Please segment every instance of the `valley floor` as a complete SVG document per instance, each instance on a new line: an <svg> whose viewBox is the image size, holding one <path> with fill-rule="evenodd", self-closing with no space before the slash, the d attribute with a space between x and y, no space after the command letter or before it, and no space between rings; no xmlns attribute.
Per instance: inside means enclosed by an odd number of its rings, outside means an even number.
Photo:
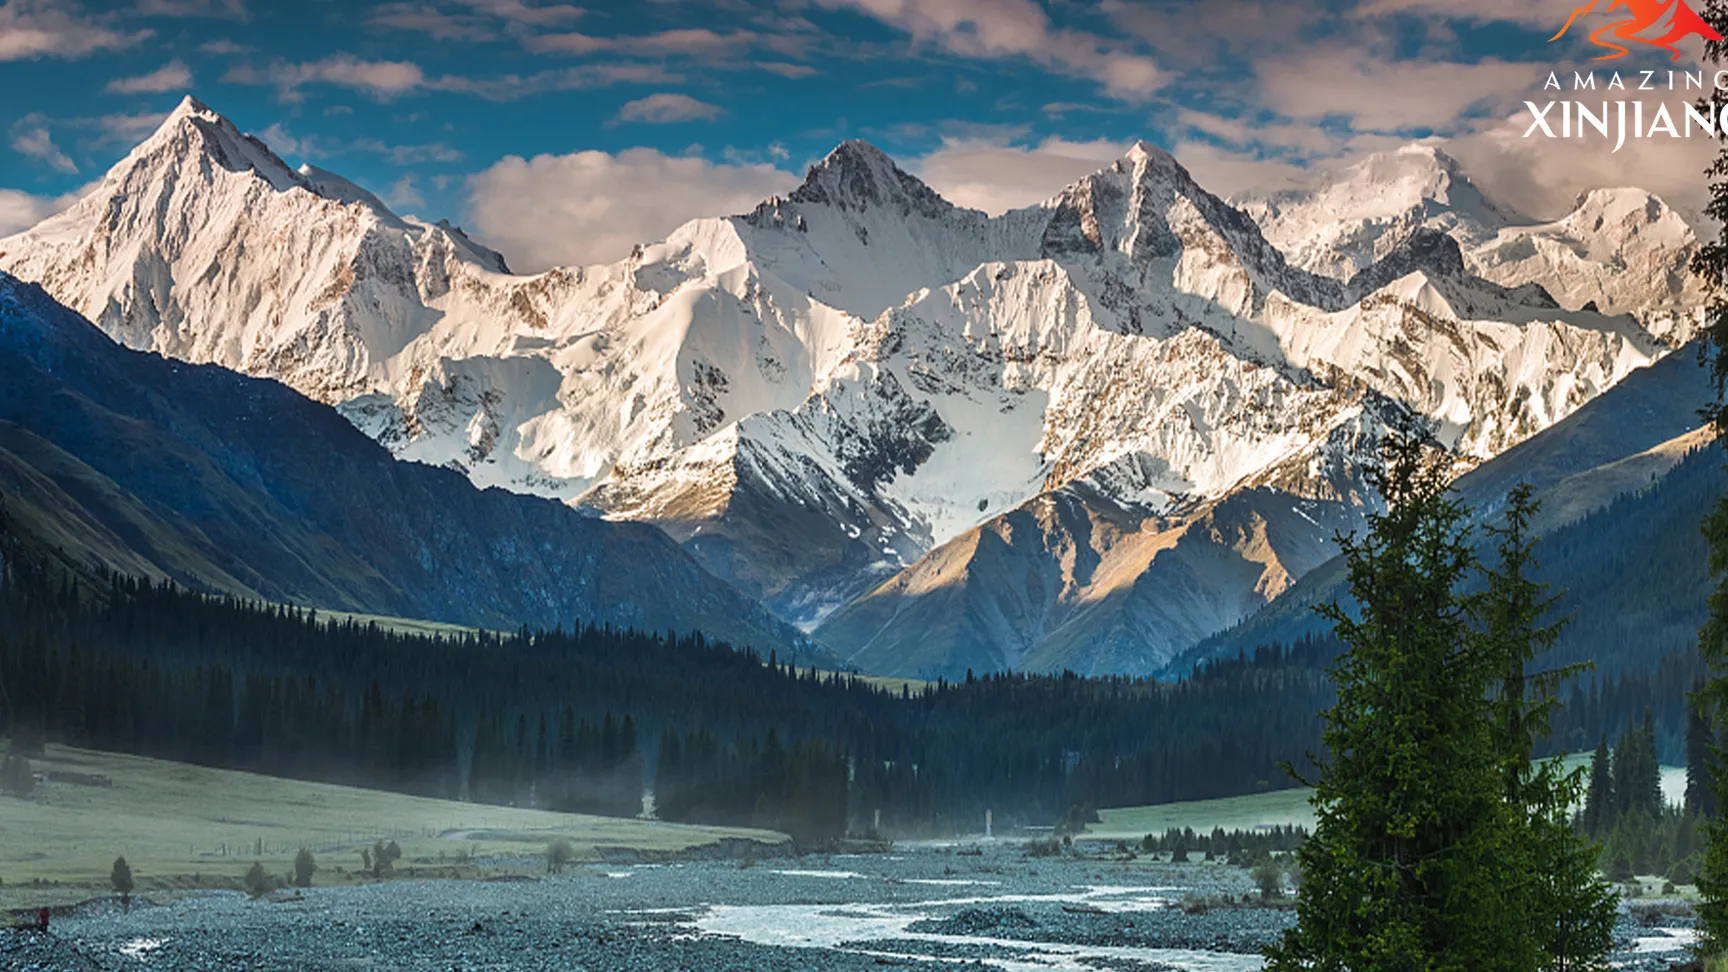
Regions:
<svg viewBox="0 0 1728 972"><path fill-rule="evenodd" d="M1253 892L1246 871L1230 866L1087 857L1031 858L1017 844L989 843L909 848L866 856L817 856L749 865L718 861L628 866L587 865L565 876L509 881L410 881L313 889L254 901L237 892L203 891L152 895L125 913L112 899L88 904L55 921L49 933L0 932L0 967L67 970L346 969L667 972L671 970L793 972L970 963L1011 972L1252 972L1263 967L1258 951L1291 922L1290 910L1255 906L1183 908L1197 898L1240 900ZM1643 923L1627 912L1617 931L1616 967L1643 972L1658 971L1683 958L1687 918L1655 917Z"/></svg>
<svg viewBox="0 0 1728 972"><path fill-rule="evenodd" d="M1014 840L926 842L876 854L788 856L782 835L449 803L54 746L34 768L46 778L30 799L0 798L0 915L55 906L50 932L0 927L0 968L71 970L212 969L593 970L597 972L864 970L888 965L973 962L1010 972L1255 972L1262 951L1293 919L1289 908L1263 906L1245 869L1217 863L1175 864L1116 852L1116 839L1138 838L1138 828L1298 822L1305 791L1109 812L1071 853L1041 858ZM1690 920L1640 902L1623 910L1615 958L1618 968L1655 972L1682 957ZM300 846L313 848L321 865L312 887L253 899L235 888L254 859L283 876ZM378 838L398 840L405 852L392 881L359 876L359 850ZM762 859L664 861L727 838L761 841ZM107 870L117 852L126 854L140 883L129 911L106 889ZM561 876L546 876L542 849L556 836L571 841L580 862Z"/></svg>
<svg viewBox="0 0 1728 972"><path fill-rule="evenodd" d="M768 831L694 826L452 802L365 789L277 778L50 744L44 759L31 760L34 771L45 779L26 800L0 794L0 911L77 901L108 891L110 869L117 854L126 856L142 894L194 887L239 888L245 871L257 860L279 879L287 874L300 847L314 851L319 885L360 881L361 851L380 839L397 841L403 851L398 875L480 877L476 860L530 858L536 868L547 844L558 837L570 841L576 860L594 859L604 847L653 852L681 851L727 839L747 839L777 846L788 838Z"/></svg>

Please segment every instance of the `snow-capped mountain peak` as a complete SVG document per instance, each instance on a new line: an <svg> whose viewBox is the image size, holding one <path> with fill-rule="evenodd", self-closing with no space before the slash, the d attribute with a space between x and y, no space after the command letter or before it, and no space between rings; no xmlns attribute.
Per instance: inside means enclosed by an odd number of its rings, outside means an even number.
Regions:
<svg viewBox="0 0 1728 972"><path fill-rule="evenodd" d="M256 137L242 133L231 121L188 94L150 136L107 173L110 177L153 162L202 159L235 172L250 170L280 192L294 187L307 188L307 183L263 142Z"/></svg>
<svg viewBox="0 0 1728 972"><path fill-rule="evenodd" d="M1469 181L1455 162L1424 146L1372 160L1303 197L1279 197L1264 224L1210 192L1173 155L1145 142L1039 204L994 217L953 205L868 142L846 141L810 169L801 187L740 216L696 219L617 263L520 275L451 226L397 215L367 189L311 163L296 171L206 106L190 99L85 200L27 232L0 241L0 267L37 282L131 346L277 378L330 403L400 457L460 468L476 482L575 501L605 516L658 522L719 573L808 625L856 594L996 516L1058 489L1081 490L1135 532L1138 518L1183 515L1251 487L1341 503L1365 493L1361 472L1393 411L1424 414L1464 465L1544 429L1689 333L1681 322L1660 333L1631 318L1563 310L1539 285L1565 239L1574 253L1660 254L1672 239L1665 210L1628 193L1599 194L1537 238L1504 238L1493 283L1456 207ZM1346 256L1336 276L1287 259L1277 233L1299 225ZM1326 223L1328 199L1363 207L1385 190L1416 208Z"/></svg>
<svg viewBox="0 0 1728 972"><path fill-rule="evenodd" d="M1334 171L1320 173L1311 186L1265 194L1245 193L1232 200L1260 224L1268 239L1284 252L1293 265L1345 280L1383 257L1420 226L1436 229L1458 238L1465 247L1480 245L1502 227L1520 219L1513 211L1483 194L1456 159L1428 143L1412 143L1391 151L1375 153Z"/></svg>
<svg viewBox="0 0 1728 972"><path fill-rule="evenodd" d="M939 220L955 208L922 181L904 171L888 155L864 140L849 140L842 143L820 162L810 168L803 184L790 195L790 200L797 203L829 205L844 211L888 207L904 216L914 214Z"/></svg>
<svg viewBox="0 0 1728 972"><path fill-rule="evenodd" d="M1238 196L1234 202L1259 223L1268 240L1281 249L1295 267L1346 280L1389 256L1414 234L1424 229L1444 233L1458 242L1468 271L1508 287L1540 283L1561 306L1640 315L1653 333L1676 334L1678 318L1699 305L1698 283L1684 270L1697 241L1684 220L1660 199L1642 189L1606 188L1584 191L1569 214L1549 222L1528 218L1482 192L1457 160L1431 144L1419 143L1376 154L1318 176L1308 188Z"/></svg>
<svg viewBox="0 0 1728 972"><path fill-rule="evenodd" d="M506 271L502 258L455 230L399 217L374 195L344 178L309 165L294 171L258 137L241 132L231 121L189 95L146 140L113 166L86 197L32 229L0 242L0 265L26 279L34 279L128 346L280 378L311 396L335 403L377 388L389 381L386 364L432 324L425 302L461 290L460 277Z"/></svg>

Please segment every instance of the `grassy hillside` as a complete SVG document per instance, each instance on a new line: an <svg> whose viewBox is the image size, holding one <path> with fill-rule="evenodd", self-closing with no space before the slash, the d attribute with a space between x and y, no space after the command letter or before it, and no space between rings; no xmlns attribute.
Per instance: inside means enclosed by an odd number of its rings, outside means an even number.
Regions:
<svg viewBox="0 0 1728 972"><path fill-rule="evenodd" d="M1100 810L1101 823L1088 826L1086 837L1135 841L1150 833L1161 834L1170 829L1191 828L1197 832L1209 832L1218 827L1230 830L1292 824L1312 828L1315 816L1308 802L1312 791L1303 787L1245 796L1137 807Z"/></svg>
<svg viewBox="0 0 1728 972"><path fill-rule="evenodd" d="M315 884L351 883L361 866L360 850L378 839L395 839L404 851L398 876L480 875L474 867L458 867L457 857L517 860L514 870L533 870L547 843L560 836L571 842L579 859L596 859L595 847L626 847L650 851L676 851L738 836L778 844L785 836L767 831L692 826L469 804L305 782L51 745L45 759L32 761L37 773L73 773L109 777L111 787L47 781L28 800L0 795L0 910L80 899L106 890L114 856L124 854L138 879L140 892L187 886L236 886L253 861L261 860L273 875L286 875L300 846L314 850L320 868ZM60 886L30 887L37 878Z"/></svg>

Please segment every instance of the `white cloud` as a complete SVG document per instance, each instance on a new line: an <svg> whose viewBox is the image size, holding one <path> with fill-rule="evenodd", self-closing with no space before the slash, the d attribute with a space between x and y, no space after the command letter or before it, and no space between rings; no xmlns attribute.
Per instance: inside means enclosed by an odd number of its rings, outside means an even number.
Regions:
<svg viewBox="0 0 1728 972"><path fill-rule="evenodd" d="M616 84L676 84L684 80L661 65L645 63L587 63L525 76L510 74L487 78L475 78L456 75L428 76L420 66L410 61L366 61L347 54L337 54L319 61L299 63L276 61L264 68L250 63L233 66L223 77L223 83L275 86L282 101L300 100L300 88L309 84L327 84L359 90L380 101L424 91L464 93L500 101L543 92L603 87Z"/></svg>
<svg viewBox="0 0 1728 972"><path fill-rule="evenodd" d="M453 162L462 160L463 154L458 150L443 143L409 144L393 145L374 138L362 137L340 147L342 151L350 151L376 154L384 157L396 165L401 166L421 164L429 162Z"/></svg>
<svg viewBox="0 0 1728 972"><path fill-rule="evenodd" d="M79 197L79 193L75 192L56 197L39 196L17 190L0 189L0 238L28 228L72 205Z"/></svg>
<svg viewBox="0 0 1728 972"><path fill-rule="evenodd" d="M206 17L228 19L246 19L249 15L243 0L138 0L134 12L146 16L171 17Z"/></svg>
<svg viewBox="0 0 1728 972"><path fill-rule="evenodd" d="M18 153L37 160L58 171L72 173L78 170L76 163L60 149L53 139L43 116L34 113L17 120L9 130L10 147Z"/></svg>
<svg viewBox="0 0 1728 972"><path fill-rule="evenodd" d="M725 109L680 93L659 93L628 102L622 106L616 120L657 124L716 119L725 113Z"/></svg>
<svg viewBox="0 0 1728 972"><path fill-rule="evenodd" d="M552 25L577 20L584 16L585 12L581 7L567 4L530 5L517 0L462 0L463 5L480 12L512 22L538 26Z"/></svg>
<svg viewBox="0 0 1728 972"><path fill-rule="evenodd" d="M914 167L916 175L954 204L985 211L993 215L1046 200L1076 180L1121 158L1132 144L1108 140L1070 141L1051 136L1032 146L1014 145L1004 140L983 138L948 138L938 149L918 160Z"/></svg>
<svg viewBox="0 0 1728 972"><path fill-rule="evenodd" d="M62 0L8 0L0 5L0 62L43 57L79 59L97 51L126 48L152 35L150 31L122 32L110 28L102 21L89 17L73 3Z"/></svg>
<svg viewBox="0 0 1728 972"><path fill-rule="evenodd" d="M512 266L534 271L557 265L578 265L621 260L638 243L662 239L683 222L695 217L728 215L748 211L767 196L786 193L799 182L795 175L766 165L718 165L700 158L668 156L653 148L634 148L614 154L592 151L559 156L507 157L469 180L468 221L488 244L507 254Z"/></svg>
<svg viewBox="0 0 1728 972"><path fill-rule="evenodd" d="M1345 140L1313 124L1263 120L1258 123L1245 118L1223 116L1184 108L1179 110L1177 117L1179 122L1191 129L1236 146L1256 146L1275 149L1299 156L1336 154Z"/></svg>
<svg viewBox="0 0 1728 972"><path fill-rule="evenodd" d="M256 135L260 139L278 155L285 156L299 152L302 143L300 139L292 134L278 122L274 122Z"/></svg>
<svg viewBox="0 0 1728 972"><path fill-rule="evenodd" d="M754 64L757 69L791 79L801 79L813 76L819 73L817 69L808 65L783 62L764 61Z"/></svg>
<svg viewBox="0 0 1728 972"><path fill-rule="evenodd" d="M1581 193L1598 188L1635 187L1657 194L1696 228L1705 226L1701 213L1709 195L1704 170L1713 160L1718 144L1708 138L1628 139L1617 154L1608 138L1556 139L1523 136L1529 125L1529 113L1521 110L1458 125L1461 130L1448 137L1425 139L1461 161L1468 176L1489 196L1532 219L1556 219L1568 213ZM1353 162L1370 153L1391 150L1410 141L1394 134L1362 133L1316 141L1291 150L1275 126L1268 132L1234 120L1184 112L1181 118L1192 130L1229 144L1189 136L1171 149L1205 187L1223 197L1247 190L1274 190L1311 182L1316 173ZM1645 97L1664 102L1673 96L1661 91Z"/></svg>
<svg viewBox="0 0 1728 972"><path fill-rule="evenodd" d="M469 78L458 76L443 76L427 83L427 88L444 91L467 93L489 100L502 101L543 92L597 88L620 84L656 85L681 83L684 78L659 64L618 62L595 63L591 62L565 68L543 71L528 76L506 75L490 78Z"/></svg>
<svg viewBox="0 0 1728 972"><path fill-rule="evenodd" d="M1388 61L1331 49L1313 49L1297 57L1263 62L1256 68L1262 102L1266 107L1295 118L1313 119L1343 117L1354 129L1365 131L1450 130L1468 113L1505 108L1538 87L1546 71L1537 65L1491 60L1469 63L1416 60Z"/></svg>
<svg viewBox="0 0 1728 972"><path fill-rule="evenodd" d="M82 129L94 128L97 133L90 139L95 145L123 144L130 145L137 143L158 129L166 117L166 113L145 111L134 113L114 113L88 118L69 119L66 124Z"/></svg>
<svg viewBox="0 0 1728 972"><path fill-rule="evenodd" d="M1252 150L1242 151L1205 142L1188 140L1176 143L1170 150L1203 187L1214 194L1226 198L1246 190L1274 191L1304 184L1313 175L1307 166L1284 159L1265 157ZM1344 156L1336 162L1342 163Z"/></svg>
<svg viewBox="0 0 1728 972"><path fill-rule="evenodd" d="M1556 218L1568 212L1579 194L1593 188L1636 187L1658 195L1704 234L1708 230L1700 214L1708 200L1709 182L1704 173L1719 145L1711 138L1679 138L1629 139L1617 154L1610 140L1598 137L1564 140L1540 137L1523 138L1530 121L1528 112L1521 112L1445 143L1445 149L1463 162L1468 173L1488 194L1535 218Z"/></svg>
<svg viewBox="0 0 1728 972"><path fill-rule="evenodd" d="M299 63L278 61L263 69L248 65L236 66L223 79L227 83L273 85L286 101L297 97L297 89L308 84L321 83L360 90L376 98L383 99L411 92L428 85L427 77L418 65L404 61L368 61L346 54L337 54L318 61Z"/></svg>
<svg viewBox="0 0 1728 972"><path fill-rule="evenodd" d="M679 28L649 34L598 36L579 33L543 34L526 37L523 42L525 48L536 53L582 56L609 54L656 58L670 57L723 58L741 55L771 39L747 30L719 32L705 28Z"/></svg>
<svg viewBox="0 0 1728 972"><path fill-rule="evenodd" d="M384 198L385 202L394 209L400 211L405 209L425 207L425 198L419 190L413 174L403 174L392 186Z"/></svg>
<svg viewBox="0 0 1728 972"><path fill-rule="evenodd" d="M497 32L485 18L468 14L453 14L423 3L398 2L383 4L375 8L368 21L369 25L426 34L434 40L444 41L453 40L480 41L495 39Z"/></svg>
<svg viewBox="0 0 1728 972"><path fill-rule="evenodd" d="M252 46L238 43L228 39L217 39L201 43L197 49L202 53L220 56L231 56L251 53L255 50Z"/></svg>
<svg viewBox="0 0 1728 972"><path fill-rule="evenodd" d="M159 93L188 90L193 84L193 76L184 63L176 59L155 71L139 76L116 79L106 84L104 90L113 93L131 94L142 93Z"/></svg>
<svg viewBox="0 0 1728 972"><path fill-rule="evenodd" d="M980 59L1024 57L1049 69L1099 82L1114 97L1140 100L1168 80L1152 58L1128 49L1127 45L1089 33L1053 27L1043 7L1034 0L816 0L823 6L856 10L959 56Z"/></svg>
<svg viewBox="0 0 1728 972"><path fill-rule="evenodd" d="M462 152L444 143L406 144L391 144L373 137L365 136L349 140L309 135L297 135L279 123L273 123L256 135L280 155L296 155L303 158L322 159L348 154L360 153L377 155L398 166L409 166L433 162L446 163L459 161L464 157Z"/></svg>
<svg viewBox="0 0 1728 972"><path fill-rule="evenodd" d="M1557 32L1573 11L1584 4L1587 0L1519 0L1515 3L1504 0L1365 0L1355 11L1358 16L1370 17L1394 14L1415 14L1439 19L1478 22L1509 22L1535 27L1548 27Z"/></svg>

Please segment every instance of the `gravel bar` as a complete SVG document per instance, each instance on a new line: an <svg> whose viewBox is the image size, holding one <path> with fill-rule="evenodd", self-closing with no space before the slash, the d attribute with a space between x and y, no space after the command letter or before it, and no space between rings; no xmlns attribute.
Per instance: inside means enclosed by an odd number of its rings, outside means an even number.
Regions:
<svg viewBox="0 0 1728 972"><path fill-rule="evenodd" d="M730 861L596 866L530 881L398 881L355 887L316 888L255 901L235 892L190 892L124 909L103 901L54 921L50 933L0 932L0 967L9 970L338 970L632 972L800 972L901 966L1134 972L1251 972L1262 966L1257 953L1295 919L1292 911L1240 903L1255 890L1244 870L1216 864L1168 865L1146 860L1029 858L1013 843L996 843L963 855L955 845L907 846L887 854L816 856L743 865ZM1617 931L1616 967L1637 972L1664 970L1685 958L1689 919L1670 916L1640 921L1626 912ZM1190 897L1237 903L1191 914L1176 906Z"/></svg>

